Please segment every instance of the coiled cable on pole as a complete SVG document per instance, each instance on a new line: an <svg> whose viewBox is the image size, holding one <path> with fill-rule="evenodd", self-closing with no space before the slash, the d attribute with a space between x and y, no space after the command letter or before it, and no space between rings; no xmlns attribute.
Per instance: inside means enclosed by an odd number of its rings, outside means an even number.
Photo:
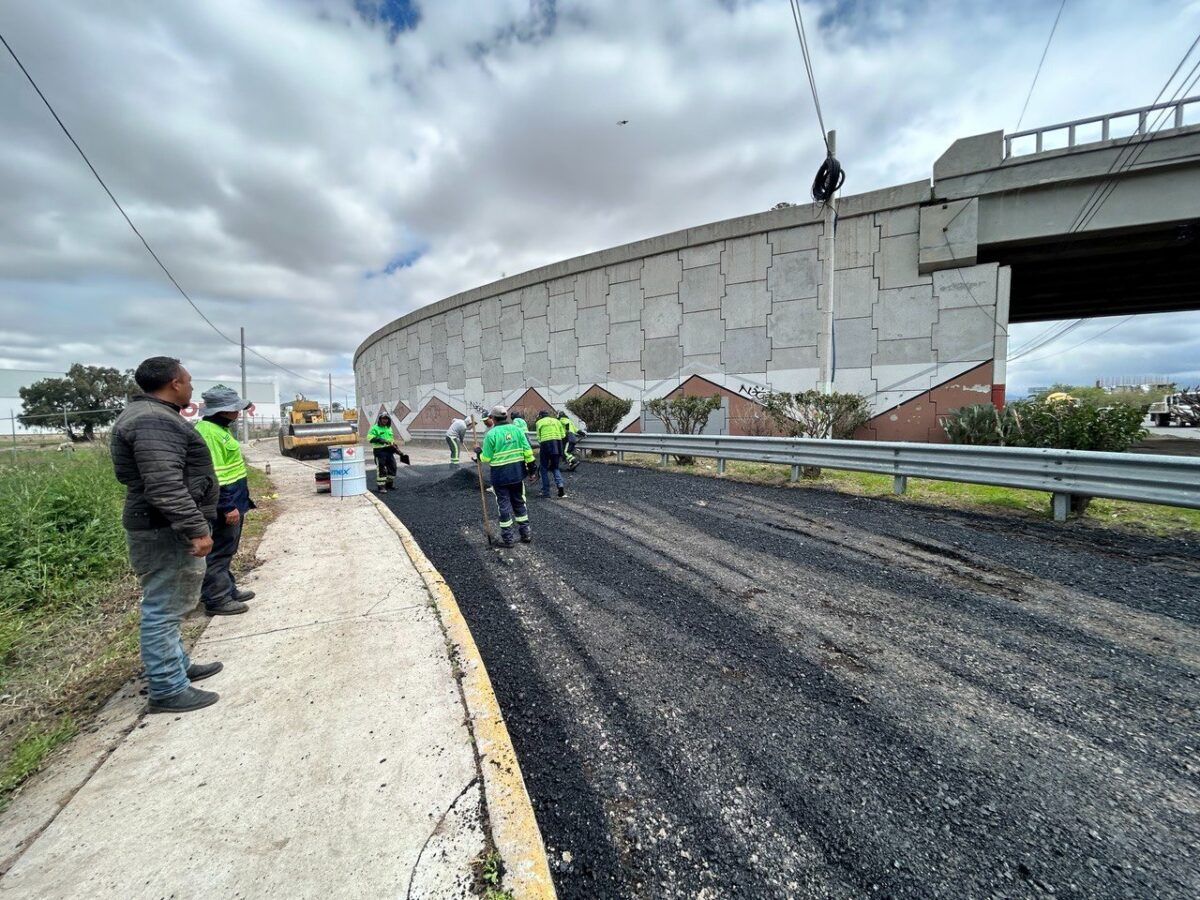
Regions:
<svg viewBox="0 0 1200 900"><path fill-rule="evenodd" d="M822 164L815 177L812 186L812 196L815 201L823 204L828 202L841 187L845 179L845 173L837 159L830 154Z"/></svg>

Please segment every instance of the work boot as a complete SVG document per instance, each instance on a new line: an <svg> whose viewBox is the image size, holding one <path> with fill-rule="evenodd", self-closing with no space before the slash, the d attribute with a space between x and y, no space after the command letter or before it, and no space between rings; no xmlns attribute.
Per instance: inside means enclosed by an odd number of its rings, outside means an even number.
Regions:
<svg viewBox="0 0 1200 900"><path fill-rule="evenodd" d="M510 549L514 547L514 543L511 538L506 538L501 541L501 545L503 548Z"/></svg>
<svg viewBox="0 0 1200 900"><path fill-rule="evenodd" d="M191 682L202 680L218 673L223 669L223 663L217 661L205 664L193 664L189 666L186 672L188 678Z"/></svg>
<svg viewBox="0 0 1200 900"><path fill-rule="evenodd" d="M557 490L558 492L558 496L560 499L565 497L565 487L560 485Z"/></svg>
<svg viewBox="0 0 1200 900"><path fill-rule="evenodd" d="M520 542L527 544L531 543L532 539L530 531L523 531L520 535Z"/></svg>
<svg viewBox="0 0 1200 900"><path fill-rule="evenodd" d="M236 589L232 598L241 602L247 602L255 598L256 594L253 590L246 590Z"/></svg>
<svg viewBox="0 0 1200 900"><path fill-rule="evenodd" d="M538 495L543 499L547 499L551 497L551 494L548 492L542 492Z"/></svg>
<svg viewBox="0 0 1200 900"><path fill-rule="evenodd" d="M220 615L235 615L247 612L249 608L247 604L231 597L220 603L215 605L205 605L205 610L206 614L211 616Z"/></svg>
<svg viewBox="0 0 1200 900"><path fill-rule="evenodd" d="M193 711L209 706L217 702L219 698L218 693L206 691L189 686L184 691L171 697L158 699L150 699L148 712L153 713L173 713Z"/></svg>

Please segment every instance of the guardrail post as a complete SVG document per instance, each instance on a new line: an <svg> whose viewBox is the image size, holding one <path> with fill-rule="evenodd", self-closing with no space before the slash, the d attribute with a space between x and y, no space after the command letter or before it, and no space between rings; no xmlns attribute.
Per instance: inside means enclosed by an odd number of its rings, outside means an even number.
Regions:
<svg viewBox="0 0 1200 900"><path fill-rule="evenodd" d="M666 466L669 464L669 454L663 453L660 460L661 465Z"/></svg>
<svg viewBox="0 0 1200 900"><path fill-rule="evenodd" d="M617 450L617 458L618 462L624 462L625 451L621 450Z"/></svg>
<svg viewBox="0 0 1200 900"><path fill-rule="evenodd" d="M1056 522L1063 522L1067 521L1069 509L1070 509L1071 495L1067 493L1055 492L1052 496L1052 505L1053 517Z"/></svg>
<svg viewBox="0 0 1200 900"><path fill-rule="evenodd" d="M800 465L792 465L791 468L789 479L791 482L795 482L799 481L800 475Z"/></svg>
<svg viewBox="0 0 1200 900"><path fill-rule="evenodd" d="M717 474L725 474L726 462L724 458L717 458Z"/></svg>
<svg viewBox="0 0 1200 900"><path fill-rule="evenodd" d="M907 475L895 475L893 482L893 493L897 495L905 494L907 489Z"/></svg>

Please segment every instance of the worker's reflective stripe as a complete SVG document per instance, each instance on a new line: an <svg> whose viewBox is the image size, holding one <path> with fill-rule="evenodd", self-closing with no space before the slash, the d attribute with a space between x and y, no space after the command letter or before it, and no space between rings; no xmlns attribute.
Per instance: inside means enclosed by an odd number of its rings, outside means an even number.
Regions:
<svg viewBox="0 0 1200 900"><path fill-rule="evenodd" d="M512 518L507 520L500 520L499 524L501 528L511 528L513 524Z"/></svg>
<svg viewBox="0 0 1200 900"><path fill-rule="evenodd" d="M481 456L482 460L496 466L525 460L526 454L522 449L518 448L513 450L506 449L497 453L493 456ZM530 460L532 460L532 454L530 450L529 455Z"/></svg>
<svg viewBox="0 0 1200 900"><path fill-rule="evenodd" d="M518 523L524 523L530 521L527 515L522 516L515 516L515 521Z"/></svg>

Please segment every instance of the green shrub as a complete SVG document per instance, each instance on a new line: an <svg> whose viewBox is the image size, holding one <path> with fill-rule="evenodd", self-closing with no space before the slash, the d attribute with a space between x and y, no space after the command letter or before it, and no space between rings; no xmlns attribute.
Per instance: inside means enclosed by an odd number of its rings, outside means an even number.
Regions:
<svg viewBox="0 0 1200 900"><path fill-rule="evenodd" d="M1011 446L1019 441L1019 423L1012 404L1001 410L988 403L964 406L950 414L939 417L939 422L952 444L998 446Z"/></svg>
<svg viewBox="0 0 1200 900"><path fill-rule="evenodd" d="M793 437L851 439L856 431L870 419L870 407L866 396L855 393L823 393L817 389L800 392L772 392L761 398L770 416L785 435Z"/></svg>
<svg viewBox="0 0 1200 900"><path fill-rule="evenodd" d="M719 393L708 396L693 396L685 395L672 398L656 398L645 403L647 410L663 421L668 432L674 434L698 434L702 432L712 413L721 407L722 401ZM694 465L695 457L684 455L675 455L679 465Z"/></svg>
<svg viewBox="0 0 1200 900"><path fill-rule="evenodd" d="M566 403L566 408L585 423L587 430L602 433L612 433L619 423L632 409L632 401L608 395L593 395L579 397Z"/></svg>
<svg viewBox="0 0 1200 900"><path fill-rule="evenodd" d="M1140 408L1123 404L1106 407L1097 407L1088 403L1072 404L1063 402L1045 403L1034 401L1020 401L1011 404L1013 415L1019 420L1020 446L1110 452L1123 452L1147 435L1142 426L1143 416Z"/></svg>

